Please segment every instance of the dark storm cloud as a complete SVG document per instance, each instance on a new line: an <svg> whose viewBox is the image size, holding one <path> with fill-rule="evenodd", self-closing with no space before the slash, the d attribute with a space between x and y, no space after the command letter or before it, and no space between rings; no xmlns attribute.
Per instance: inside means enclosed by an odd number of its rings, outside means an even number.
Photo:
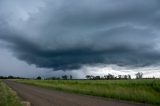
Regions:
<svg viewBox="0 0 160 106"><path fill-rule="evenodd" d="M72 0L68 1L62 0L52 1L48 0L44 1L43 0L37 1L29 1L25 2L18 0L14 0L11 2L2 0L0 3L1 7L0 8L0 26L0 40L7 43L6 47L10 49L14 54L17 58L25 61L30 64L34 64L38 67L47 68L52 68L56 70L60 70L75 69L79 68L84 65L105 64L115 64L121 66L126 66L139 67L146 66L155 65L160 63L160 46L159 42L160 38L158 35L160 34L159 28L160 11L160 2L157 0L140 0L125 0L121 1L117 0L88 0L76 1Z"/></svg>

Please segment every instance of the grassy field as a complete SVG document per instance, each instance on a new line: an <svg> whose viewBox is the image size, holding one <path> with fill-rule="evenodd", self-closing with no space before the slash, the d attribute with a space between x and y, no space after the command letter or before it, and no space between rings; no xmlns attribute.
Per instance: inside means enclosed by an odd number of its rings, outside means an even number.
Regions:
<svg viewBox="0 0 160 106"><path fill-rule="evenodd" d="M21 104L19 99L17 97L15 93L16 92L14 92L6 85L0 80L0 106L22 106L22 104Z"/></svg>
<svg viewBox="0 0 160 106"><path fill-rule="evenodd" d="M32 85L46 88L50 89L54 89L69 92L83 94L97 96L109 98L112 98L122 100L134 101L144 103L152 104L160 106L160 80L18 80L19 82Z"/></svg>

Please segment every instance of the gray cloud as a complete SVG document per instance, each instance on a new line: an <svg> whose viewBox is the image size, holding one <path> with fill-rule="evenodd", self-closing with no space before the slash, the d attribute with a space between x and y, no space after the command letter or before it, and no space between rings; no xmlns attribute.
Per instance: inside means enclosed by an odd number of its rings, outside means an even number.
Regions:
<svg viewBox="0 0 160 106"><path fill-rule="evenodd" d="M43 1L44 0L36 1L27 1L13 0L15 1L2 0L0 3L0 40L6 43L6 47L12 51L17 58L26 62L29 64L33 64L37 66L43 68L51 68L55 70L60 70L77 69L84 65L107 64L115 64L120 66L129 67L141 67L154 65L158 65L160 62L160 46L159 41L160 37L158 36L160 32L158 29L160 28L159 24L160 14L160 4L158 0L147 0L149 1L141 0L126 0L122 1L114 0L86 0L78 1L72 0L68 1L62 0L57 0L53 1L49 0Z"/></svg>

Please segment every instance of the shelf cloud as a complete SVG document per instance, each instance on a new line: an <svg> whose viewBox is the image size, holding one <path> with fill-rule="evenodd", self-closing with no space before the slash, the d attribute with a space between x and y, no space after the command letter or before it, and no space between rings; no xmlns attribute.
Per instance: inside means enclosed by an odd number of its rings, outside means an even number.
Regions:
<svg viewBox="0 0 160 106"><path fill-rule="evenodd" d="M26 63L35 65L41 68L46 68L56 70L65 70L78 69L85 65L112 64L125 67L133 67L158 66L160 62L160 15L160 0L122 0L124 1L116 0L68 0L70 1L62 0L30 0L26 1L18 0L0 0L0 41L4 48L5 48L12 52L17 59L25 61Z"/></svg>

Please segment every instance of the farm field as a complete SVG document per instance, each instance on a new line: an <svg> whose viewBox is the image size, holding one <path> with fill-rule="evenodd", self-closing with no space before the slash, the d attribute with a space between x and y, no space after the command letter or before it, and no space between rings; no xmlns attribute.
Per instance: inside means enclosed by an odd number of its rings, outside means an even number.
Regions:
<svg viewBox="0 0 160 106"><path fill-rule="evenodd" d="M83 94L88 95L96 96L108 98L131 101L143 103L155 105L159 106L160 104L160 80L147 80L144 79L140 80L15 80L18 82L22 83L36 86L45 88L50 89L68 92L73 93Z"/></svg>
<svg viewBox="0 0 160 106"><path fill-rule="evenodd" d="M0 106L22 106L21 102L20 101L17 97L15 93L16 92L14 92L5 84L0 80Z"/></svg>

